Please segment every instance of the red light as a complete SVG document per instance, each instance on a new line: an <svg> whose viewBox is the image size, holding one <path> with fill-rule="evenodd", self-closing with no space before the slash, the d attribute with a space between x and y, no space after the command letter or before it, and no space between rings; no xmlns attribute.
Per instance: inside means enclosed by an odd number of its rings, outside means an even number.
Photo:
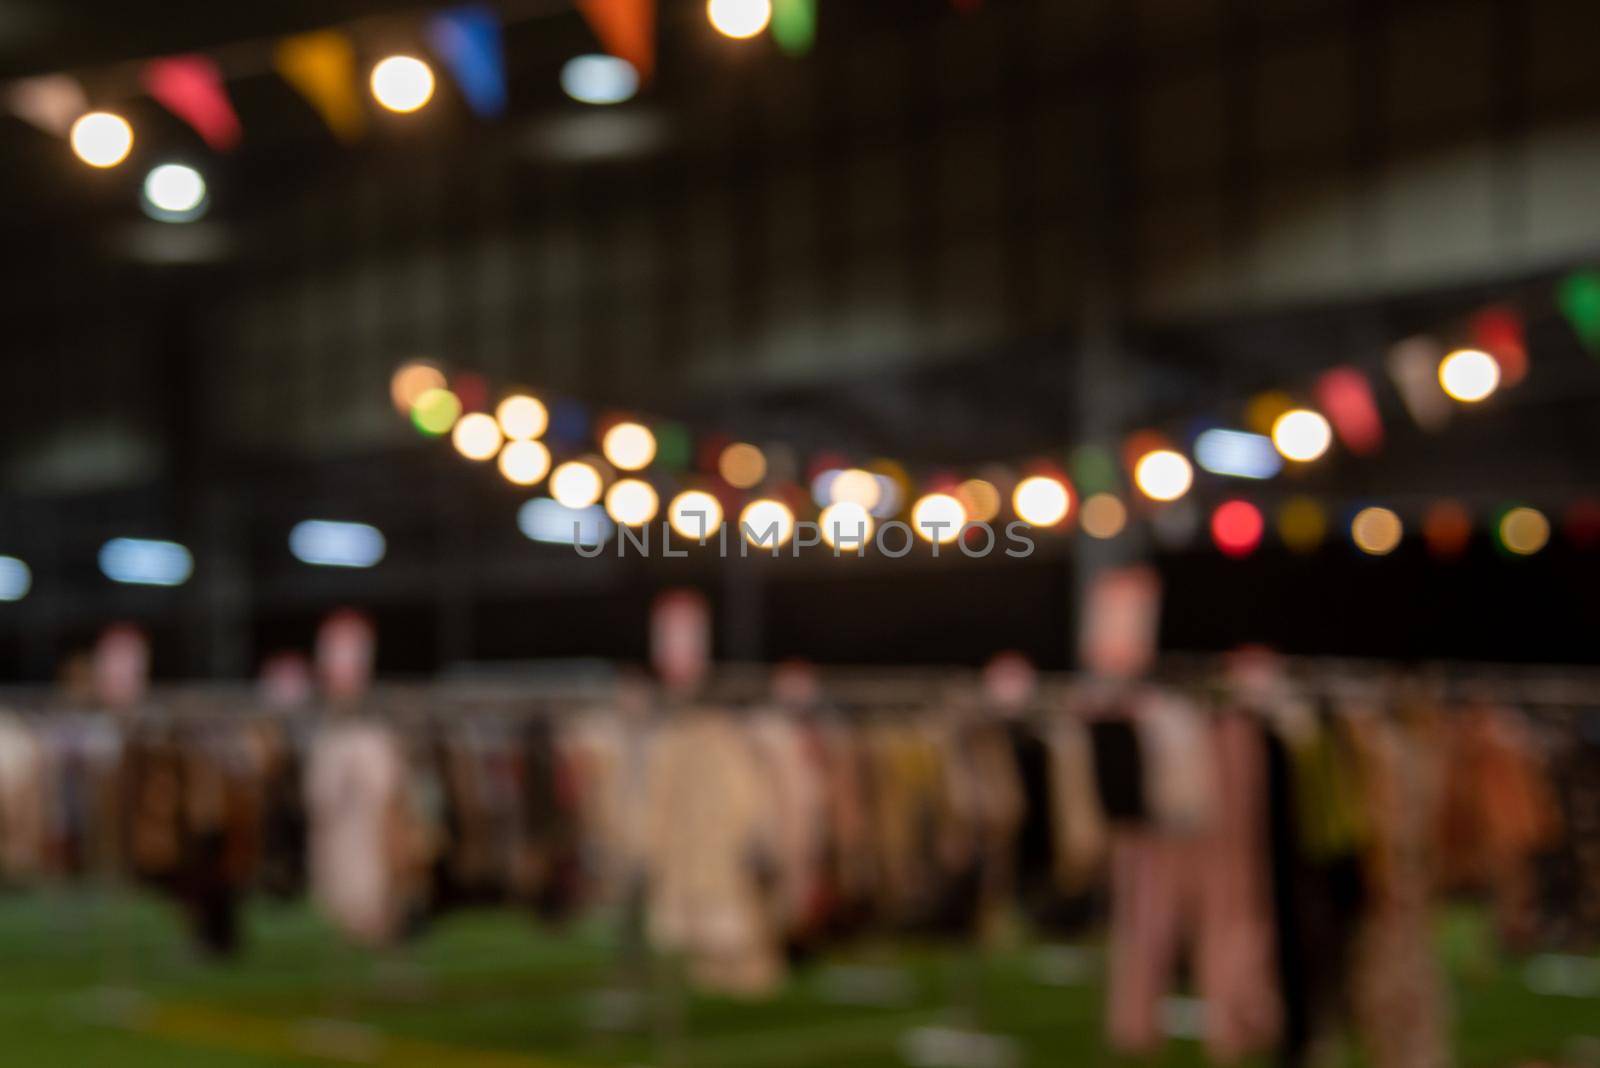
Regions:
<svg viewBox="0 0 1600 1068"><path fill-rule="evenodd" d="M1380 449L1383 441L1383 427L1368 380L1362 372L1352 367L1339 367L1326 372L1318 378L1315 389L1319 405L1326 414L1344 447L1355 455L1369 455Z"/></svg>
<svg viewBox="0 0 1600 1068"><path fill-rule="evenodd" d="M1264 530L1264 521L1261 512L1252 504L1243 500L1232 500L1220 505L1214 512L1211 519L1211 532L1218 549L1227 556L1241 558L1248 556L1259 546Z"/></svg>
<svg viewBox="0 0 1600 1068"><path fill-rule="evenodd" d="M1600 545L1600 502L1586 499L1574 503L1568 510L1565 516L1563 525L1566 536L1574 547L1584 550L1593 549Z"/></svg>
<svg viewBox="0 0 1600 1068"><path fill-rule="evenodd" d="M1466 550L1472 534L1472 517L1465 507L1455 501L1440 501L1431 506L1423 520L1423 537L1430 553L1439 559L1453 559L1462 555Z"/></svg>
<svg viewBox="0 0 1600 1068"><path fill-rule="evenodd" d="M1528 369L1528 358L1522 318L1515 310L1502 306L1493 306L1482 310L1473 316L1470 323L1470 332L1474 345L1494 357L1500 368L1503 385L1514 385L1524 378Z"/></svg>

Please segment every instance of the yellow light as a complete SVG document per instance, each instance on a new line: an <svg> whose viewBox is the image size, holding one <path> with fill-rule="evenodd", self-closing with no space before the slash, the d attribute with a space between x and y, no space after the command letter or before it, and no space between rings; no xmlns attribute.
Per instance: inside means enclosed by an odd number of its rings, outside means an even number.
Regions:
<svg viewBox="0 0 1600 1068"><path fill-rule="evenodd" d="M994 484L984 479L975 478L967 480L960 484L955 493L970 520L987 523L998 515L1001 505L1001 498L998 490Z"/></svg>
<svg viewBox="0 0 1600 1068"><path fill-rule="evenodd" d="M417 428L427 435L440 436L450 431L461 414L461 405L458 397L447 388L435 388L426 390L418 396L412 408L412 419Z"/></svg>
<svg viewBox="0 0 1600 1068"><path fill-rule="evenodd" d="M1393 551L1400 543L1403 533L1403 525L1399 517L1391 510L1380 507L1369 507L1360 511L1353 519L1351 529L1352 540L1360 550L1371 555L1385 555Z"/></svg>
<svg viewBox="0 0 1600 1068"><path fill-rule="evenodd" d="M707 13L709 21L718 32L735 39L747 39L760 33L767 27L772 15L772 0L708 0Z"/></svg>
<svg viewBox="0 0 1600 1068"><path fill-rule="evenodd" d="M1086 534L1098 539L1110 539L1119 534L1125 527L1127 515L1126 508L1118 497L1109 493L1097 493L1085 499L1081 508L1079 522Z"/></svg>
<svg viewBox="0 0 1600 1068"><path fill-rule="evenodd" d="M391 399L397 410L403 415L410 415L420 395L431 389L444 389L447 384L444 374L435 366L424 361L411 361L398 368L391 378Z"/></svg>
<svg viewBox="0 0 1600 1068"><path fill-rule="evenodd" d="M1140 491L1153 500L1165 502L1177 500L1187 493L1193 483L1193 470L1188 460L1181 454L1171 450L1153 450L1141 457L1135 465L1134 480Z"/></svg>
<svg viewBox="0 0 1600 1068"><path fill-rule="evenodd" d="M1045 476L1033 476L1020 481L1013 494L1013 506L1019 518L1030 525L1045 527L1057 525L1066 517L1071 505L1070 494L1065 485L1056 479Z"/></svg>
<svg viewBox="0 0 1600 1068"><path fill-rule="evenodd" d="M516 485L525 486L535 485L550 472L551 458L549 451L540 441L509 441L500 453L499 470L506 479Z"/></svg>
<svg viewBox="0 0 1600 1068"><path fill-rule="evenodd" d="M1528 507L1517 507L1508 510L1500 520L1499 529L1500 539L1506 550L1517 555L1532 555L1543 549L1549 541L1550 525L1546 517L1538 510Z"/></svg>
<svg viewBox="0 0 1600 1068"><path fill-rule="evenodd" d="M840 501L822 510L818 520L822 539L830 548L861 553L872 537L875 529L874 521L867 508L855 501Z"/></svg>
<svg viewBox="0 0 1600 1068"><path fill-rule="evenodd" d="M1257 394L1248 401L1244 411L1244 423L1251 431L1264 435L1270 435L1272 426L1282 414L1294 407L1292 398L1280 391L1273 390Z"/></svg>
<svg viewBox="0 0 1600 1068"><path fill-rule="evenodd" d="M1309 497L1297 496L1286 500L1277 514L1277 527L1280 538L1291 551L1299 553L1309 552L1317 548L1325 537L1327 522L1325 512L1316 501Z"/></svg>
<svg viewBox="0 0 1600 1068"><path fill-rule="evenodd" d="M686 539L703 542L723 524L723 508L714 495L700 490L691 490L678 494L669 504L668 521L673 530Z"/></svg>
<svg viewBox="0 0 1600 1068"><path fill-rule="evenodd" d="M794 525L794 515L787 506L776 500L764 498L750 502L743 510L740 517L740 524L743 535L752 546L770 550L778 548L787 543L793 535Z"/></svg>
<svg viewBox="0 0 1600 1068"><path fill-rule="evenodd" d="M765 476L767 467L765 456L759 448L754 445L740 442L732 444L724 448L718 459L718 469L723 479L736 488L747 489L759 484Z"/></svg>
<svg viewBox="0 0 1600 1068"><path fill-rule="evenodd" d="M80 160L96 168L110 168L125 160L131 151L134 139L133 129L122 116L108 112L98 111L88 113L78 118L71 127L69 137L71 148Z"/></svg>
<svg viewBox="0 0 1600 1068"><path fill-rule="evenodd" d="M548 413L544 404L535 398L527 395L512 395L501 401L496 410L496 418L505 437L512 440L523 440L540 438L548 427Z"/></svg>
<svg viewBox="0 0 1600 1068"><path fill-rule="evenodd" d="M484 461L494 457L500 450L503 440L500 429L493 417L483 413L472 413L459 418L452 432L452 442L458 453L469 460Z"/></svg>
<svg viewBox="0 0 1600 1068"><path fill-rule="evenodd" d="M1329 423L1320 413L1307 409L1292 409L1279 416L1272 425L1271 437L1275 448L1287 459L1300 462L1310 462L1322 456L1331 445L1332 433Z"/></svg>
<svg viewBox="0 0 1600 1068"><path fill-rule="evenodd" d="M881 496L881 486L876 476L870 472L857 468L842 470L833 479L829 487L829 497L832 503L855 503L868 510L877 506Z"/></svg>
<svg viewBox="0 0 1600 1068"><path fill-rule="evenodd" d="M559 503L569 508L586 508L599 500L602 490L601 476L593 466L581 461L570 461L557 467L551 476L549 489L552 497Z"/></svg>
<svg viewBox="0 0 1600 1068"><path fill-rule="evenodd" d="M647 483L638 479L623 479L613 484L605 495L605 509L614 521L634 528L650 521L657 512L659 500L655 490Z"/></svg>
<svg viewBox="0 0 1600 1068"><path fill-rule="evenodd" d="M958 538L967 518L964 508L954 496L942 493L934 493L925 496L917 501L912 510L912 526L916 533L925 540L935 544L949 544Z"/></svg>
<svg viewBox="0 0 1600 1068"><path fill-rule="evenodd" d="M603 437L602 450L607 460L621 470L638 470L647 466L654 458L656 451L656 440L651 431L643 425L632 422L621 422L610 428Z"/></svg>
<svg viewBox="0 0 1600 1068"><path fill-rule="evenodd" d="M1439 364L1438 375L1441 386L1451 398L1464 403L1480 402L1494 393L1500 384L1501 372L1497 361L1489 354L1478 350L1464 349L1451 352Z"/></svg>
<svg viewBox="0 0 1600 1068"><path fill-rule="evenodd" d="M376 100L386 109L399 113L412 113L426 105L433 95L435 84L433 72L427 63L413 56L397 55L385 58L373 68L370 79L371 92Z"/></svg>

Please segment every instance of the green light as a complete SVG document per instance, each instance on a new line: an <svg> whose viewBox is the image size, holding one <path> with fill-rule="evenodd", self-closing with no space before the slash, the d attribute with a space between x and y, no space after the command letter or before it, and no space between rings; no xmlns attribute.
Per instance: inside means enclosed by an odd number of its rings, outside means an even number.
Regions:
<svg viewBox="0 0 1600 1068"><path fill-rule="evenodd" d="M816 0L774 0L770 27L772 35L781 49L789 55L803 55L810 52L815 40L817 17Z"/></svg>
<svg viewBox="0 0 1600 1068"><path fill-rule="evenodd" d="M691 437L686 427L681 424L672 422L663 422L654 427L657 446L655 461L656 465L666 470L679 471L687 469L692 461L693 449Z"/></svg>
<svg viewBox="0 0 1600 1068"><path fill-rule="evenodd" d="M1558 290L1558 303L1582 343L1592 351L1600 352L1600 271L1589 269L1573 273L1563 280Z"/></svg>
<svg viewBox="0 0 1600 1068"><path fill-rule="evenodd" d="M443 388L431 388L419 395L412 407L412 420L417 429L425 435L437 437L449 432L461 414L461 404L455 393Z"/></svg>
<svg viewBox="0 0 1600 1068"><path fill-rule="evenodd" d="M1118 485L1116 462L1110 451L1100 446L1087 444L1073 450L1069 458L1069 465L1073 482L1081 495L1086 497L1096 493L1114 491Z"/></svg>

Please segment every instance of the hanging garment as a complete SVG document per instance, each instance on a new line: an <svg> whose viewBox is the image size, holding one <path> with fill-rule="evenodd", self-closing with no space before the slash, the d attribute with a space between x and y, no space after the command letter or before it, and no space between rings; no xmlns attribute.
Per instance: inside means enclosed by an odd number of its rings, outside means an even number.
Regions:
<svg viewBox="0 0 1600 1068"><path fill-rule="evenodd" d="M1066 898L1076 898L1088 892L1104 873L1107 848L1107 829L1100 803L1093 751L1088 730L1076 717L1057 716L1050 720L1043 733L1050 752L1050 776L1055 840L1053 872L1059 892Z"/></svg>
<svg viewBox="0 0 1600 1068"><path fill-rule="evenodd" d="M407 916L407 892L402 871L414 846L405 793L406 761L397 739L390 730L370 722L347 722L325 728L312 742L307 771L306 800L311 825L309 871L312 898L331 922L350 939L369 946L385 945L398 935Z"/></svg>
<svg viewBox="0 0 1600 1068"><path fill-rule="evenodd" d="M1112 835L1112 904L1107 1024L1109 1041L1120 1051L1139 1053L1152 1051L1161 1041L1159 1011L1162 998L1173 988L1182 950L1191 948L1196 988L1205 1005L1203 1029L1207 1052L1223 1062L1271 1048L1278 1038L1281 1019L1266 854L1266 768L1261 729L1243 715L1221 716L1189 759L1208 765L1214 794L1209 825L1171 832L1151 825L1119 827Z"/></svg>
<svg viewBox="0 0 1600 1068"><path fill-rule="evenodd" d="M730 717L710 711L685 712L656 734L648 766L648 933L657 947L684 956L691 981L708 990L749 997L772 992L784 975L778 935L770 906L775 866L769 847L776 835L775 798L747 737Z"/></svg>
<svg viewBox="0 0 1600 1068"><path fill-rule="evenodd" d="M45 865L46 806L43 754L35 735L20 719L0 713L0 881L11 884L28 882L41 874Z"/></svg>
<svg viewBox="0 0 1600 1068"><path fill-rule="evenodd" d="M1143 822L1147 817L1145 775L1139 739L1131 722L1123 715L1090 720L1089 730L1094 760L1094 780L1103 813L1109 822Z"/></svg>
<svg viewBox="0 0 1600 1068"><path fill-rule="evenodd" d="M1442 745L1431 716L1407 725L1366 711L1345 717L1362 770L1371 840L1364 859L1368 904L1352 951L1352 1001L1358 1032L1374 1068L1441 1068L1449 1063L1448 1030L1442 977L1431 944L1430 828L1437 809Z"/></svg>

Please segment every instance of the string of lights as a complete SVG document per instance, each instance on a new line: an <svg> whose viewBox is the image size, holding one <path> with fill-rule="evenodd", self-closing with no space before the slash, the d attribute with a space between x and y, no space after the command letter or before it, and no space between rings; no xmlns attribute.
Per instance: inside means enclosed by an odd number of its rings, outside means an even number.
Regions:
<svg viewBox="0 0 1600 1068"><path fill-rule="evenodd" d="M1389 555L1408 533L1400 507L1368 501L1338 505L1303 492L1289 495L1270 517L1260 503L1226 491L1227 482L1265 483L1286 470L1317 465L1339 449L1361 458L1378 454L1386 437L1371 373L1350 364L1326 370L1306 390L1259 392L1242 406L1242 428L1180 421L1190 432L1141 429L1126 436L1119 451L1091 442L1018 461L980 464L968 478L944 470L916 478L902 462L881 457L856 464L834 453L818 453L801 466L788 446L734 440L718 433L693 434L679 422L633 415L604 415L592 425L584 408L568 398L549 402L519 391L505 396L490 414L486 383L471 371L452 377L432 361L412 360L395 370L390 399L423 435L449 438L460 456L482 464L495 459L504 478L521 489L545 485L551 507L564 508L573 520L636 527L652 522L665 504L668 526L687 540L703 542L732 517L747 540L770 549L788 544L798 519L816 517L826 546L865 549L879 523L903 517L925 542L954 543L968 526L1013 518L1034 528L1111 540L1140 520L1163 548L1186 549L1204 524L1217 551L1238 559L1255 553L1271 528L1290 552L1314 552L1341 523L1355 548L1371 557ZM1426 431L1442 428L1452 407L1473 409L1526 378L1529 362L1522 310L1502 302L1469 317L1462 346L1447 348L1432 336L1408 338L1390 347L1385 369L1404 410ZM1509 556L1533 556L1548 545L1554 528L1546 513L1523 501L1477 508L1497 546ZM1446 560L1462 553L1475 527L1474 511L1458 499L1429 501L1411 520L1432 555ZM1600 334L1600 271L1569 274L1557 287L1554 303L1586 346ZM1581 549L1600 543L1600 504L1583 498L1570 503L1564 524L1568 538ZM1196 466L1212 477L1221 498L1203 518L1190 493L1197 487ZM557 465L545 434L561 423L554 449L567 457ZM756 539L771 528L778 544Z"/></svg>

